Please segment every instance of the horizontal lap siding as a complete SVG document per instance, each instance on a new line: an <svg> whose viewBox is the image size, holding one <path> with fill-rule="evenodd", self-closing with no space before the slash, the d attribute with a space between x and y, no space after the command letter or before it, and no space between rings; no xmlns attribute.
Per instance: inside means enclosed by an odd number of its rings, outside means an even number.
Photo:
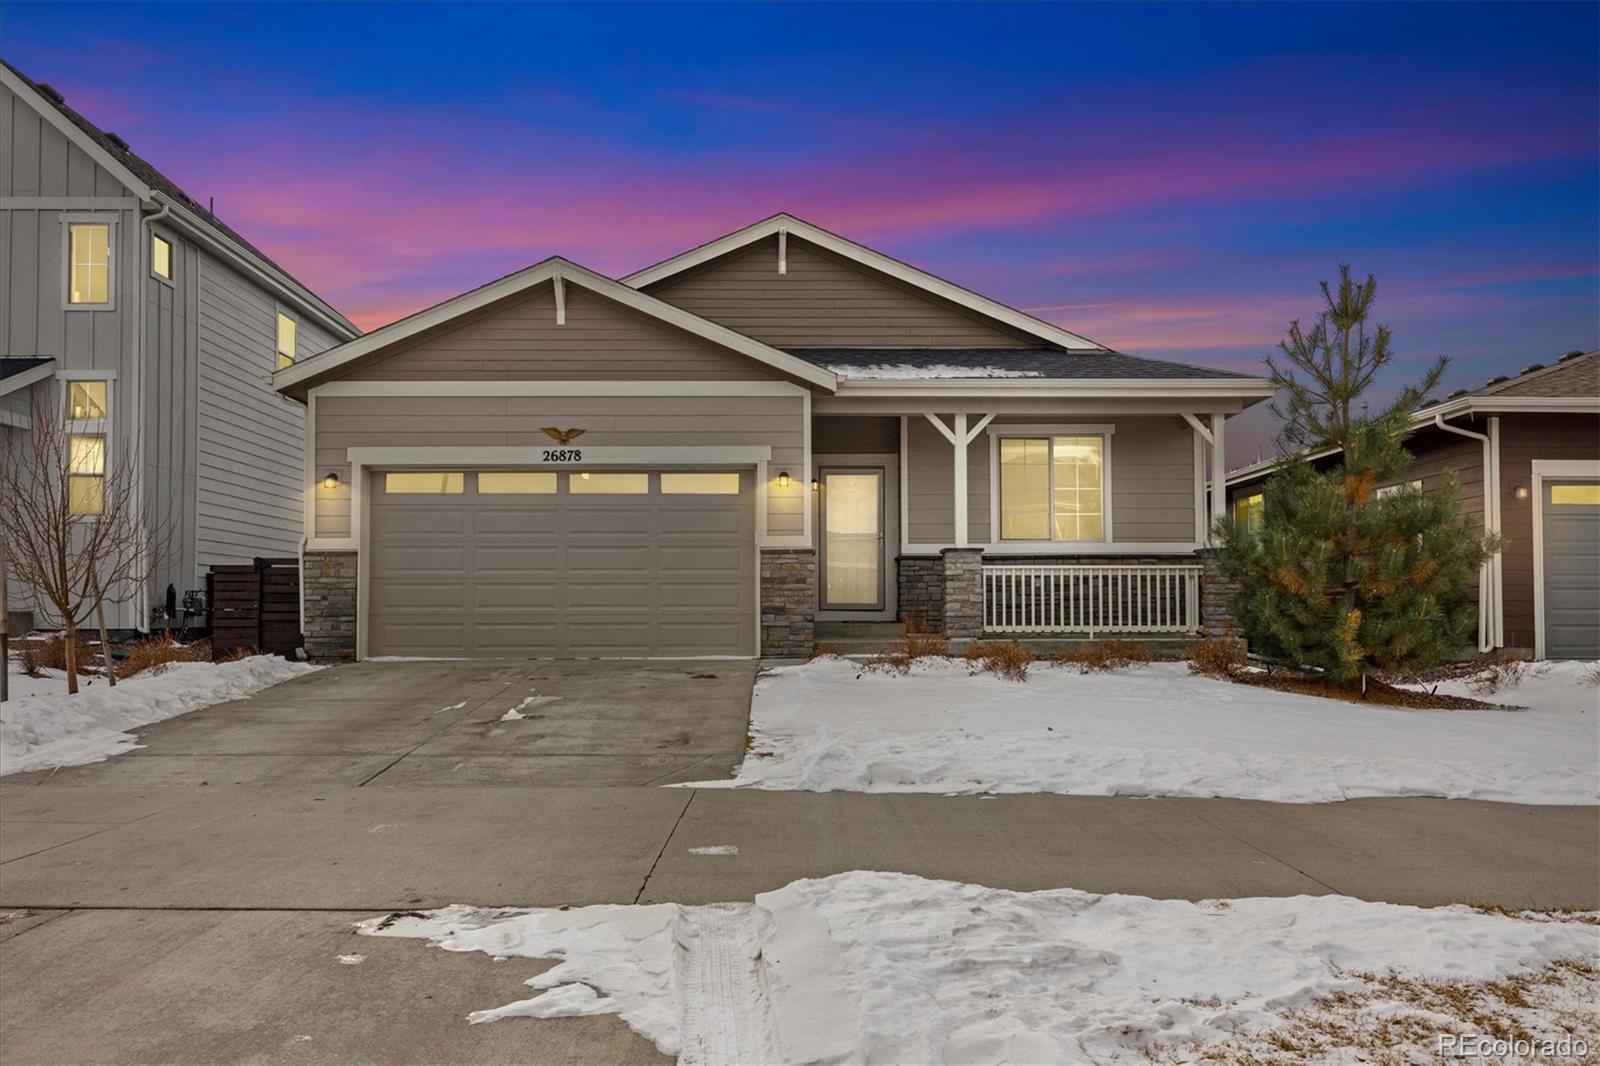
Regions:
<svg viewBox="0 0 1600 1066"><path fill-rule="evenodd" d="M1017 347L1037 344L945 302L839 258L793 237L787 241L787 273L778 274L777 237L771 237L727 258L648 288L650 294L765 342L780 346L876 346Z"/></svg>
<svg viewBox="0 0 1600 1066"><path fill-rule="evenodd" d="M1100 417L1094 421L1116 425L1111 444L1112 523L1114 543L1194 543L1194 467L1192 430L1177 417ZM920 544L949 544L953 538L953 447L920 415L907 419L907 541ZM990 511L991 436L986 428L971 445L968 455L968 531L974 545L989 543ZM1081 420L1039 415L1008 416L992 424L1080 424Z"/></svg>
<svg viewBox="0 0 1600 1066"><path fill-rule="evenodd" d="M548 283L437 335L431 336L362 366L347 377L356 380L473 380L500 379L597 380L768 380L778 376L760 363L598 297L572 284L565 287L566 324L556 325L553 287Z"/></svg>
<svg viewBox="0 0 1600 1066"><path fill-rule="evenodd" d="M1501 491L1501 524L1506 543L1503 558L1505 644L1509 647L1530 648L1534 647L1533 556L1532 514L1539 501L1531 490L1533 460L1600 460L1600 416L1573 414L1500 415ZM1517 484L1529 488L1529 499L1517 501L1512 494Z"/></svg>
<svg viewBox="0 0 1600 1066"><path fill-rule="evenodd" d="M197 566L297 553L303 529L303 407L279 398L270 385L276 362L276 301L211 256L201 254L199 290L199 398L196 527ZM332 340L302 315L298 319L297 353L302 360L330 346Z"/></svg>
<svg viewBox="0 0 1600 1066"><path fill-rule="evenodd" d="M543 447L553 443L540 427L584 428L576 447L770 446L772 451L768 490L769 534L790 535L802 533L805 496L803 397L795 396L686 397L370 397L318 396L315 476L338 471L343 484L336 490L317 489L317 537L341 537L350 535L349 467L345 450L351 447ZM794 477L788 490L779 489L771 479L784 469Z"/></svg>

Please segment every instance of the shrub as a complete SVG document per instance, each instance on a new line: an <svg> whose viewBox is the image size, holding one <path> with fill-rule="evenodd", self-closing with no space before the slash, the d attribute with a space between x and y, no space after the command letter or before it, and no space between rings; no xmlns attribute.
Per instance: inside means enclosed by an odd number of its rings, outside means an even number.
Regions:
<svg viewBox="0 0 1600 1066"><path fill-rule="evenodd" d="M1190 673L1213 677L1224 678L1233 676L1246 664L1245 646L1232 634L1231 627L1229 632L1221 637L1209 637L1191 646L1187 658Z"/></svg>
<svg viewBox="0 0 1600 1066"><path fill-rule="evenodd" d="M45 667L40 646L37 642L30 641L21 644L17 656L20 668L25 675L34 678L40 677Z"/></svg>
<svg viewBox="0 0 1600 1066"><path fill-rule="evenodd" d="M1502 689L1516 687L1524 678L1542 676L1548 669L1546 664L1529 662L1518 656L1513 656L1484 663L1481 671L1470 680L1468 686L1475 693L1482 695L1493 695Z"/></svg>
<svg viewBox="0 0 1600 1066"><path fill-rule="evenodd" d="M124 659L117 666L118 678L127 678L146 671L156 674L162 673L171 662L206 661L209 657L209 650L202 644L179 645L169 633L164 633L127 645Z"/></svg>
<svg viewBox="0 0 1600 1066"><path fill-rule="evenodd" d="M35 669L49 669L65 671L67 666L67 642L59 633L43 640L31 641L23 646L23 656L33 655L35 659ZM82 676L94 673L89 664L92 657L86 644L79 640L76 655L77 673Z"/></svg>
<svg viewBox="0 0 1600 1066"><path fill-rule="evenodd" d="M815 661L821 659L840 657L840 650L838 646L830 643L816 643L809 657L809 661Z"/></svg>
<svg viewBox="0 0 1600 1066"><path fill-rule="evenodd" d="M1076 667L1080 673L1115 670L1145 665L1153 661L1148 647L1141 643L1116 639L1105 639L1071 646L1058 653L1055 660L1058 664Z"/></svg>
<svg viewBox="0 0 1600 1066"><path fill-rule="evenodd" d="M892 643L882 651L868 664L870 668L885 669L904 674L916 660L927 658L946 658L949 654L948 640L943 633L931 630L918 620L909 618L906 623L905 637Z"/></svg>
<svg viewBox="0 0 1600 1066"><path fill-rule="evenodd" d="M969 646L964 656L974 670L994 673L1003 678L1020 682L1027 681L1029 667L1035 656L1014 639L1000 642L977 642Z"/></svg>

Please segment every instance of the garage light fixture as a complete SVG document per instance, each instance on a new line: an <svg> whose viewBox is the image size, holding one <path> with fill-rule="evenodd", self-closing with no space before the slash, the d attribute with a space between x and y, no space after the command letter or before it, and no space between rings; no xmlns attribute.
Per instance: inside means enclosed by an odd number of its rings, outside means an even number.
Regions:
<svg viewBox="0 0 1600 1066"><path fill-rule="evenodd" d="M338 473L334 471L330 471L324 477L321 483L323 488L330 490L336 489L340 484L340 478Z"/></svg>
<svg viewBox="0 0 1600 1066"><path fill-rule="evenodd" d="M819 492L821 487L820 479L813 478L810 483L811 492Z"/></svg>
<svg viewBox="0 0 1600 1066"><path fill-rule="evenodd" d="M1529 495L1529 490L1527 486L1522 484L1518 484L1513 487L1513 495L1515 499L1520 501L1528 499Z"/></svg>
<svg viewBox="0 0 1600 1066"><path fill-rule="evenodd" d="M785 489L789 488L792 482L791 476L788 471L783 471L779 473L777 480L778 487Z"/></svg>

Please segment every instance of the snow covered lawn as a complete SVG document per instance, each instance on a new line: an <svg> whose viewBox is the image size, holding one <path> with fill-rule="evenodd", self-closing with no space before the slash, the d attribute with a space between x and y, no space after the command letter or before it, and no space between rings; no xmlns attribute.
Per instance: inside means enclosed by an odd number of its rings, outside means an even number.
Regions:
<svg viewBox="0 0 1600 1066"><path fill-rule="evenodd" d="M131 730L212 705L247 696L272 685L320 668L271 656L256 656L229 663L175 662L160 673L145 672L119 682L113 690L103 679L80 678L80 692L75 696L67 695L65 674L48 670L45 677L31 678L14 672L11 677L12 699L0 705L0 775L96 762L138 746Z"/></svg>
<svg viewBox="0 0 1600 1066"><path fill-rule="evenodd" d="M1587 682L1588 663L1557 663L1486 700L1528 706L1527 710L1425 710L1364 706L1191 675L1182 662L1088 675L1063 667L1036 665L1025 684L971 672L963 661L922 660L904 676L833 658L771 670L757 683L751 713L752 745L734 780L703 782L681 787L960 793L1023 792L1250 798L1286 802L1326 802L1366 796L1436 796L1545 804L1593 804L1600 798L1600 690ZM1440 690L1469 692L1458 682Z"/></svg>
<svg viewBox="0 0 1600 1066"><path fill-rule="evenodd" d="M360 923L367 935L426 937L447 950L562 961L527 982L540 995L468 1016L470 1021L612 1013L685 1064L772 1062L950 1063L1195 1061L1208 1051L1234 1062L1372 1061L1375 1049L1396 1052L1380 1061L1432 1062L1435 1033L1474 1034L1493 1023L1535 1040L1600 1034L1600 916L1494 915L1459 906L1425 910L1336 896L1246 899L1197 903L1063 889L1022 893L898 874L859 871L791 884L745 904L686 906L670 904L489 911L460 906Z"/></svg>

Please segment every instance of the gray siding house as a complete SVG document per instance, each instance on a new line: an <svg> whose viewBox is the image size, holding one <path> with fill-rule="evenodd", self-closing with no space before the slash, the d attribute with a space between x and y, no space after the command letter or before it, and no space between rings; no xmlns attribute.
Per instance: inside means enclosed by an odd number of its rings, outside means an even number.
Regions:
<svg viewBox="0 0 1600 1066"><path fill-rule="evenodd" d="M911 622L955 636L1197 632L1222 628L1225 596L1207 559L1208 528L1223 504L1220 484L1207 496L1229 416L1271 395L1260 378L1127 356L788 215L777 215L619 280L555 257L278 371L275 388L306 407L305 627L309 652L321 656L783 656L809 653L817 641Z"/></svg>
<svg viewBox="0 0 1600 1066"><path fill-rule="evenodd" d="M1432 493L1452 474L1460 485L1460 508L1504 540L1503 547L1480 572L1474 590L1479 620L1477 651L1559 659L1600 659L1600 351L1573 351L1548 365L1536 364L1472 390L1461 390L1416 412L1406 447L1414 457L1392 484L1378 487L1380 494L1408 487ZM1265 485L1280 460L1265 460L1227 473L1226 496L1237 520L1248 522L1265 508ZM1304 457L1315 464L1333 464L1339 453L1330 450Z"/></svg>
<svg viewBox="0 0 1600 1066"><path fill-rule="evenodd" d="M141 597L119 609L113 627L146 629L170 586L179 594L200 586L207 565L298 553L304 525L301 475L304 408L278 397L270 381L275 370L360 335L356 327L111 134L67 106L61 94L0 62L0 397L0 430L5 448L24 447L35 417L72 418L72 433L101 440L89 464L134 463L147 511L169 517L175 535L161 571ZM9 609L27 614L29 606L15 589Z"/></svg>

